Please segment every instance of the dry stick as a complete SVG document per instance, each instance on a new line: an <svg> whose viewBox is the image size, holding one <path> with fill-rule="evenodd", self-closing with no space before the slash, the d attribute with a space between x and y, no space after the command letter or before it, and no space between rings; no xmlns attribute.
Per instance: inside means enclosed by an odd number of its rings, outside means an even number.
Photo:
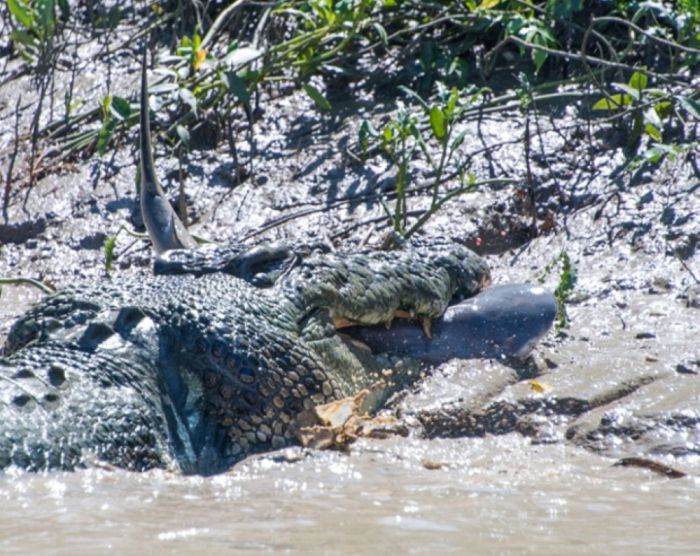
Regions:
<svg viewBox="0 0 700 556"><path fill-rule="evenodd" d="M532 225L533 229L536 229L536 213L534 200L535 200L533 180L530 157L531 146L530 125L530 111L529 106L526 108L525 119L524 142L526 169L527 191L530 203L530 207L532 219Z"/></svg>
<svg viewBox="0 0 700 556"><path fill-rule="evenodd" d="M377 217L372 217L359 222L356 222L330 236L330 240L335 240L344 236L358 228L369 225L371 234L376 230L376 224L384 223L386 227L388 225L386 216L379 216ZM419 210L407 211L407 216L416 216L421 213ZM361 239L361 244L366 243L369 238L369 234Z"/></svg>
<svg viewBox="0 0 700 556"><path fill-rule="evenodd" d="M0 284L17 285L29 285L35 287L39 289L46 294L51 294L56 293L54 289L36 280L29 278L20 277L16 278L10 278L0 277Z"/></svg>
<svg viewBox="0 0 700 556"><path fill-rule="evenodd" d="M643 29L631 22L614 16L603 16L601 17L596 17L591 19L591 24L603 22L612 22L625 25L653 41L671 48L694 54L700 54L700 49L684 46L673 41L670 41L654 35Z"/></svg>
<svg viewBox="0 0 700 556"><path fill-rule="evenodd" d="M485 152L498 149L508 145L520 143L520 139L510 139L489 145L467 153L463 158L471 159ZM332 203L341 203L361 202L376 199L384 194L374 192L372 193L366 193L350 195L336 198ZM318 200L310 200L306 201L300 201L283 205L276 206L275 210L281 211L304 206L326 204L328 201ZM421 192L434 187L434 180L430 180L429 182L420 184L408 190L407 195ZM443 178L441 184L455 178L459 175L460 171L452 171ZM485 179L481 184L486 185L492 183L498 183L498 180L490 181ZM394 192L389 192L387 196L391 196ZM464 168L467 165L461 165L460 168Z"/></svg>
<svg viewBox="0 0 700 556"><path fill-rule="evenodd" d="M406 233L404 236L407 240L424 225L430 217L431 217L447 202L457 196L474 191L479 185L482 185L487 182L492 183L496 181L500 183L517 183L518 180L510 178L504 178L496 180L486 180L483 182L476 182L465 187L463 186L460 187L447 192L436 202L435 206L425 211L414 224Z"/></svg>
<svg viewBox="0 0 700 556"><path fill-rule="evenodd" d="M258 21L256 25L255 30L253 35L252 44L255 49L261 49L262 42L262 38L265 28L268 24L270 15L272 11L272 8L267 8L263 13Z"/></svg>
<svg viewBox="0 0 700 556"><path fill-rule="evenodd" d="M172 12L159 17L152 23L145 28L140 30L118 45L118 46L111 50L107 50L102 54L105 56L110 56L120 52L125 48L138 43L141 38L149 36L152 30L162 27L164 23L175 17L175 13Z"/></svg>
<svg viewBox="0 0 700 556"><path fill-rule="evenodd" d="M524 48L532 49L544 52L549 55L563 58L569 60L575 60L582 61L582 55L551 48L532 43L513 36L509 36L499 43L492 51L487 54L488 59L493 58L503 47L509 43L514 43ZM617 62L612 62L596 57L588 56L587 60L597 65L629 71L637 71L653 77L657 79L681 85L688 85L687 80L681 80L675 79L678 75L660 73L647 69Z"/></svg>
<svg viewBox="0 0 700 556"><path fill-rule="evenodd" d="M555 121L555 116L553 113L549 113L549 117L550 129L546 131L543 130L539 120L537 112L535 112L535 119L534 119L540 150L541 157L549 172L549 177L555 182L557 191L561 201L562 197L562 192L560 184L554 171L549 162L550 158L545 150L545 133L549 132L555 134L567 143L569 138L562 133ZM576 163L575 170L579 169L578 163ZM576 128L580 128L580 125L577 121ZM537 107L533 102L533 106ZM534 205L534 199L533 197L533 207Z"/></svg>
<svg viewBox="0 0 700 556"><path fill-rule="evenodd" d="M64 95L64 121L68 122L69 116L70 118L71 105L73 101L73 95L77 70L77 64L73 64L71 67L71 74L69 82L68 91ZM76 60L78 59L77 52L78 49L76 45L73 53Z"/></svg>
<svg viewBox="0 0 700 556"><path fill-rule="evenodd" d="M235 175L235 179L236 185L241 185L241 169L239 165L238 151L236 144L236 139L231 118L227 116L226 121L227 137L230 151L232 156L234 167Z"/></svg>
<svg viewBox="0 0 700 556"><path fill-rule="evenodd" d="M200 45L203 49L211 42L229 17L231 15L237 10L242 7L247 3L247 0L235 0L217 16L206 34L202 40Z"/></svg>
<svg viewBox="0 0 700 556"><path fill-rule="evenodd" d="M18 78L30 73L28 65L14 71L1 80L0 81L0 88L6 84ZM9 60L9 57L5 59Z"/></svg>
<svg viewBox="0 0 700 556"><path fill-rule="evenodd" d="M186 180L185 171L183 165L184 152L186 147L181 143L177 150L178 154L178 213L183 224L187 229L188 225L187 205L185 195L185 178Z"/></svg>
<svg viewBox="0 0 700 556"><path fill-rule="evenodd" d="M588 58L586 52L589 35L593 32L593 25L591 23L584 33L580 50L581 60L583 66L590 79L590 82L594 84L600 93L607 99L610 106L614 106L619 103L616 103L608 92L606 87L598 80L597 76L588 63Z"/></svg>
<svg viewBox="0 0 700 556"><path fill-rule="evenodd" d="M8 223L8 215L7 210L9 206L9 200L11 188L12 174L19 147L19 128L20 112L19 108L21 97L18 95L15 107L14 148L9 161L3 200L3 213L4 221Z"/></svg>
<svg viewBox="0 0 700 556"><path fill-rule="evenodd" d="M674 254L683 267L687 270L690 275L695 281L698 284L700 284L700 280L689 266L681 257L677 252L674 252Z"/></svg>
<svg viewBox="0 0 700 556"><path fill-rule="evenodd" d="M546 15L546 9L535 5L530 4L524 0L512 0L524 7L526 7L538 12L542 15ZM615 50L606 38L601 34L595 31L593 33L595 37L607 46L613 56L619 61ZM575 29L579 31L585 31L584 27L570 21L565 21L564 25L571 25ZM555 17L555 20L562 23L562 20Z"/></svg>
<svg viewBox="0 0 700 556"><path fill-rule="evenodd" d="M248 233L240 239L245 241L290 221L306 216L317 213L321 213L336 208L354 200L367 200L380 199L383 193L372 193L366 195L342 199L325 205L321 207L314 207L301 210L294 213L281 216L267 222L257 229ZM475 189L476 187L498 183L514 183L518 181L510 178L499 178L479 181L472 185ZM413 194L430 189L434 187L432 180L430 183L408 190L406 195ZM386 197L391 198L396 194L393 192L389 192ZM436 209L443 205L444 201L438 201ZM427 211L429 217L436 211ZM445 193L452 198L455 190L451 193ZM445 177L445 181L457 174ZM420 211L414 211L408 214L420 213ZM385 215L380 218L386 218Z"/></svg>
<svg viewBox="0 0 700 556"><path fill-rule="evenodd" d="M40 77L39 101L31 125L31 150L29 166L29 185L27 189L27 193L24 200L25 205L28 200L29 194L34 184L34 176L38 139L38 132L39 120L41 115L46 88L48 75L43 73Z"/></svg>

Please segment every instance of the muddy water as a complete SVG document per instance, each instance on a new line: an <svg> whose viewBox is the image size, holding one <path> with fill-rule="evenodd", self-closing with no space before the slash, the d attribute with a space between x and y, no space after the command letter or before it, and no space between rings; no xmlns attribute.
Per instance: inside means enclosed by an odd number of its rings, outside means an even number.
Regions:
<svg viewBox="0 0 700 556"><path fill-rule="evenodd" d="M162 472L131 474L120 471L96 470L44 475L6 473L0 480L0 554L86 554L105 553L252 554L274 552L296 554L443 554L487 553L510 554L658 553L696 554L700 543L697 508L700 503L700 480L690 476L675 480L661 478L646 470L611 467L611 461L565 445L528 446L530 442L513 434L499 438L428 441L408 439L363 442L349 455L290 450L248 460L226 474L210 478L184 477ZM684 470L700 469L700 460L685 460Z"/></svg>

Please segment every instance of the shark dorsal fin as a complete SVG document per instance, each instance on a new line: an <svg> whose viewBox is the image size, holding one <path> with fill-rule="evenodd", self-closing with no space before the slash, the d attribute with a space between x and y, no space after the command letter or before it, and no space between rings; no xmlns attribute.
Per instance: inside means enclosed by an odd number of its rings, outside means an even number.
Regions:
<svg viewBox="0 0 700 556"><path fill-rule="evenodd" d="M171 206L158 180L155 168L151 140L149 114L147 68L147 47L144 43L141 72L140 115L140 156L141 162L140 202L142 218L155 250L159 254L174 249L187 249L196 248L197 244Z"/></svg>

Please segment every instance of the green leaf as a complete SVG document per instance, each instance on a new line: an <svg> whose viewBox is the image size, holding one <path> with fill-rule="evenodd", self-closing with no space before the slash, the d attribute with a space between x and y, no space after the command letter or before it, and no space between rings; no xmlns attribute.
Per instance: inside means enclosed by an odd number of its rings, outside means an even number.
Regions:
<svg viewBox="0 0 700 556"><path fill-rule="evenodd" d="M34 11L21 0L7 0L7 5L10 12L14 18L26 28L29 29L33 28Z"/></svg>
<svg viewBox="0 0 700 556"><path fill-rule="evenodd" d="M592 108L594 110L615 110L631 104L633 99L629 95L621 94L613 94L610 99L606 98L601 99L594 104Z"/></svg>
<svg viewBox="0 0 700 556"><path fill-rule="evenodd" d="M108 273L111 269L114 258L114 251L116 244L116 237L107 237L104 242L105 260L105 269Z"/></svg>
<svg viewBox="0 0 700 556"><path fill-rule="evenodd" d="M59 10L60 8L62 18L65 20L69 19L70 15L70 6L68 2L68 0L58 0Z"/></svg>
<svg viewBox="0 0 700 556"><path fill-rule="evenodd" d="M570 19L577 12L583 9L583 0L547 0L546 9L547 16L557 19Z"/></svg>
<svg viewBox="0 0 700 556"><path fill-rule="evenodd" d="M452 87L450 92L450 96L447 103L445 110L445 114L448 120L451 120L454 114L455 109L459 98L459 92L456 87Z"/></svg>
<svg viewBox="0 0 700 556"><path fill-rule="evenodd" d="M417 126L411 124L410 130L411 135L415 138L420 148L424 154L428 162L432 165L432 157L423 136Z"/></svg>
<svg viewBox="0 0 700 556"><path fill-rule="evenodd" d="M634 99L638 101L641 97L640 90L630 86L620 83L614 83L613 85L616 89L621 91L625 93Z"/></svg>
<svg viewBox="0 0 700 556"><path fill-rule="evenodd" d="M642 155L643 158L649 162L656 163L660 161L663 156L668 155L672 157L677 154L677 145L668 145L661 143L652 143L651 148L647 149Z"/></svg>
<svg viewBox="0 0 700 556"><path fill-rule="evenodd" d="M426 102L419 94L407 87L399 84L398 89L402 91L403 93L417 101L425 111L427 114L430 109Z"/></svg>
<svg viewBox="0 0 700 556"><path fill-rule="evenodd" d="M96 148L100 157L104 156L107 147L111 139L113 133L114 127L114 123L108 115L104 120L101 128L98 134Z"/></svg>
<svg viewBox="0 0 700 556"><path fill-rule="evenodd" d="M548 56L547 53L540 50L532 50L532 58L535 65L535 69L537 73L539 72L546 61Z"/></svg>
<svg viewBox="0 0 700 556"><path fill-rule="evenodd" d="M117 117L121 121L128 119L131 114L131 107L129 101L121 97L116 96L112 96L111 101L109 108L111 114Z"/></svg>
<svg viewBox="0 0 700 556"><path fill-rule="evenodd" d="M186 146L188 146L190 142L190 134L188 130L183 126L181 125L177 125L176 127L176 131L182 143Z"/></svg>
<svg viewBox="0 0 700 556"><path fill-rule="evenodd" d="M103 116L105 120L108 119L110 113L111 101L112 98L111 95L106 95L103 99L102 106Z"/></svg>
<svg viewBox="0 0 700 556"><path fill-rule="evenodd" d="M160 84L149 86L149 91L150 95L160 95L166 93L170 93L174 91L178 90L178 85L174 82L165 82Z"/></svg>
<svg viewBox="0 0 700 556"><path fill-rule="evenodd" d="M632 120L632 125L627 138L626 149L632 152L637 152L642 134L644 131L644 123L642 114L636 111Z"/></svg>
<svg viewBox="0 0 700 556"><path fill-rule="evenodd" d="M658 88L645 88L644 91L645 96L648 97L664 98L664 97L668 96L668 92Z"/></svg>
<svg viewBox="0 0 700 556"><path fill-rule="evenodd" d="M654 109L660 118L666 118L670 116L672 112L673 106L671 102L667 101L663 101L658 103L654 106Z"/></svg>
<svg viewBox="0 0 700 556"><path fill-rule="evenodd" d="M644 116L645 121L655 127L657 130L662 128L663 126L661 119L656 111L654 107L652 107L645 111Z"/></svg>
<svg viewBox="0 0 700 556"><path fill-rule="evenodd" d="M191 110L196 116L197 112L197 100L193 92L186 88L181 88L179 91L179 95L182 101L189 106Z"/></svg>
<svg viewBox="0 0 700 556"><path fill-rule="evenodd" d="M647 75L641 72L634 72L631 77L628 83L630 87L634 88L638 91L641 91L646 88L648 83L648 79Z"/></svg>
<svg viewBox="0 0 700 556"><path fill-rule="evenodd" d="M378 22L373 22L372 25L379 37L381 41L384 46L388 46L388 36L386 31L384 27Z"/></svg>
<svg viewBox="0 0 700 556"><path fill-rule="evenodd" d="M685 110L696 120L700 120L700 102L697 101L688 97L678 96L676 98Z"/></svg>
<svg viewBox="0 0 700 556"><path fill-rule="evenodd" d="M647 122L644 126L644 130L646 134L657 141L662 141L662 134L660 130L655 126Z"/></svg>
<svg viewBox="0 0 700 556"><path fill-rule="evenodd" d="M325 111L330 111L332 107L330 103L316 88L309 84L304 84L303 88L307 94L314 102L319 109Z"/></svg>
<svg viewBox="0 0 700 556"><path fill-rule="evenodd" d="M361 150L363 154L367 152L369 144L369 124L365 119L360 126L358 132L358 142Z"/></svg>
<svg viewBox="0 0 700 556"><path fill-rule="evenodd" d="M234 71L225 72L225 83L230 93L244 104L248 105L250 102L250 94L243 80Z"/></svg>
<svg viewBox="0 0 700 556"><path fill-rule="evenodd" d="M455 150L461 146L468 131L469 130L465 129L456 137L452 143L451 148L453 150Z"/></svg>
<svg viewBox="0 0 700 556"><path fill-rule="evenodd" d="M45 36L52 34L55 22L54 9L54 0L38 0L36 7L37 14L41 28Z"/></svg>
<svg viewBox="0 0 700 556"><path fill-rule="evenodd" d="M382 134L383 138L386 143L390 143L392 141L393 137L393 131L392 126L389 124L384 127Z"/></svg>
<svg viewBox="0 0 700 556"><path fill-rule="evenodd" d="M667 154L666 152L656 147L652 147L644 152L642 155L644 159L650 163L654 164L658 163L665 154Z"/></svg>
<svg viewBox="0 0 700 556"><path fill-rule="evenodd" d="M446 135L446 119L445 114L441 108L435 105L433 105L430 110L430 124L434 135L439 141L443 141Z"/></svg>
<svg viewBox="0 0 700 556"><path fill-rule="evenodd" d="M369 121L363 120L359 128L358 133L358 142L363 154L365 154L369 147L370 138L377 138L379 134Z"/></svg>
<svg viewBox="0 0 700 556"><path fill-rule="evenodd" d="M26 48L33 50L37 48L38 44L37 38L33 35L25 31L19 30L15 30L10 33L10 37L12 41L15 45L21 45Z"/></svg>

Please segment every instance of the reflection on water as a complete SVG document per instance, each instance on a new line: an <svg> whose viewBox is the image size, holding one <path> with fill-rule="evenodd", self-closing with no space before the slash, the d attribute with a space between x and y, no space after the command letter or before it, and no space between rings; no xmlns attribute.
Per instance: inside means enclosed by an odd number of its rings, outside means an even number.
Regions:
<svg viewBox="0 0 700 556"><path fill-rule="evenodd" d="M37 475L11 471L0 477L0 554L93 554L108 551L143 554L146 550L179 554L224 553L369 554L524 553L696 553L700 543L697 510L700 500L700 480L691 477L675 480L663 479L645 470L613 468L610 461L565 445L529 446L528 441L513 435L498 438L431 441L403 439L364 442L350 455L293 450L251 459L224 475L207 478L178 476L164 471L139 474L93 469L79 472ZM700 460L683 460L674 464L694 474L700 470Z"/></svg>

